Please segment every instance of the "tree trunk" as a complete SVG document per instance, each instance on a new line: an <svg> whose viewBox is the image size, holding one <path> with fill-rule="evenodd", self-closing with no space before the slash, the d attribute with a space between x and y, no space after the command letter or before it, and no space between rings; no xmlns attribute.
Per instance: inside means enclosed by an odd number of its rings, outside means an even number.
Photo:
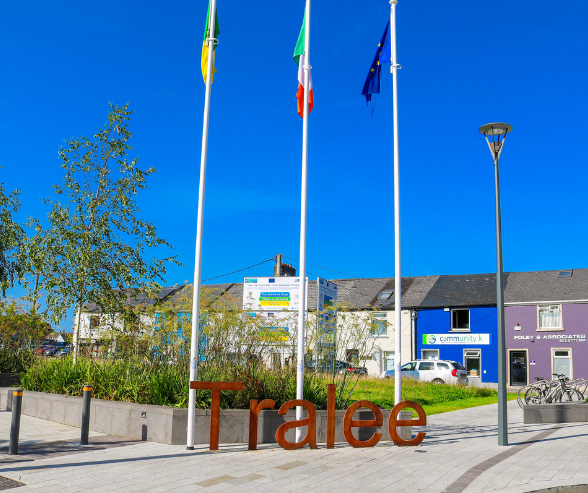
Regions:
<svg viewBox="0 0 588 493"><path fill-rule="evenodd" d="M73 361L74 365L77 364L78 357L79 353L79 332L81 317L81 309L82 305L80 304L77 310L75 324L74 328L73 341L74 348L73 355Z"/></svg>

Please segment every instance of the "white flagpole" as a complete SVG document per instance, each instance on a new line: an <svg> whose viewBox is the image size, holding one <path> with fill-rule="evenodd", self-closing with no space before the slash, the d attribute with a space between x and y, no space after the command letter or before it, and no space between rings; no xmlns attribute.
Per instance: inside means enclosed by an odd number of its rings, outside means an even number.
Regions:
<svg viewBox="0 0 588 493"><path fill-rule="evenodd" d="M394 208L395 230L395 405L402 401L401 358L401 254L400 229L400 198L399 175L399 147L398 116L397 71L399 67L397 63L396 30L396 5L399 0L390 0L391 10L390 24L391 48L391 71L393 78L393 114L394 136Z"/></svg>
<svg viewBox="0 0 588 493"><path fill-rule="evenodd" d="M200 174L198 210L194 278L193 300L191 320L192 327L190 361L190 381L195 381L197 377L197 367L199 359L199 320L201 280L202 240L207 156L210 104L211 86L214 52L214 45L216 41L214 38L216 14L216 0L211 0L210 7L210 16L208 24L209 28L207 42L209 48L205 98ZM196 389L189 389L187 444L187 450L194 450L195 403Z"/></svg>
<svg viewBox="0 0 588 493"><path fill-rule="evenodd" d="M297 359L297 375L296 398L303 399L305 340L306 290L306 254L307 188L308 142L308 113L310 69L311 69L309 53L310 47L310 20L311 0L306 0L306 7L305 35L304 74L303 144L302 161L301 208L299 284L298 342ZM296 420L302 419L303 408L297 405L296 412ZM300 442L302 438L302 428L296 428L296 441Z"/></svg>

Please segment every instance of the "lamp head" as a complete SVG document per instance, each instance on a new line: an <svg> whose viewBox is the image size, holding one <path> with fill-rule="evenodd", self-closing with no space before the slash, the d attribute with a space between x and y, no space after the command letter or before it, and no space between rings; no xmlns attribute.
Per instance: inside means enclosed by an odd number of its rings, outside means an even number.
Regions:
<svg viewBox="0 0 588 493"><path fill-rule="evenodd" d="M485 137L493 136L504 136L508 133L512 131L512 126L508 124L504 123L491 123L481 126L479 130Z"/></svg>
<svg viewBox="0 0 588 493"><path fill-rule="evenodd" d="M495 161L498 160L502 151L505 135L512 131L512 126L505 123L489 123L479 128L480 133L484 135L489 146L491 152Z"/></svg>

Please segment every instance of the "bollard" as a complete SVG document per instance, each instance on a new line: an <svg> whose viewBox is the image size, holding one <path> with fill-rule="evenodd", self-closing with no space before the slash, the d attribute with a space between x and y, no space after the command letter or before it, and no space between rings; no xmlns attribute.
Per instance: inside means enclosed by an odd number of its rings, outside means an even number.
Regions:
<svg viewBox="0 0 588 493"><path fill-rule="evenodd" d="M8 455L18 455L18 448L20 425L20 420L22 404L22 397L23 393L22 389L17 389L13 392L12 407L12 416L9 447Z"/></svg>
<svg viewBox="0 0 588 493"><path fill-rule="evenodd" d="M83 401L82 412L81 435L81 445L88 445L89 430L90 416L90 408L92 393L92 388L89 386L83 386Z"/></svg>

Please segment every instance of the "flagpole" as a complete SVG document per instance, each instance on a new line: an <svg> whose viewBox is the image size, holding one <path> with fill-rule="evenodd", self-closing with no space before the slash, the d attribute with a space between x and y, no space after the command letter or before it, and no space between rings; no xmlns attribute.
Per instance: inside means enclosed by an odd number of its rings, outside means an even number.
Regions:
<svg viewBox="0 0 588 493"><path fill-rule="evenodd" d="M199 322L201 279L202 241L206 173L210 106L210 101L215 39L214 39L216 15L216 0L211 0L210 7L210 16L208 22L209 30L207 36L208 50L208 60L205 99L202 142L199 190L196 243L193 298L191 321L190 380L194 382L197 378L197 367L199 359ZM187 441L187 450L194 450L194 433L196 389L189 389Z"/></svg>
<svg viewBox="0 0 588 493"><path fill-rule="evenodd" d="M395 348L395 404L402 402L401 357L401 254L400 231L400 198L399 175L399 147L398 116L397 71L400 66L397 63L396 28L396 5L399 0L390 0L391 10L390 18L391 40L391 71L393 79L393 115L394 137L394 211L395 233Z"/></svg>
<svg viewBox="0 0 588 493"><path fill-rule="evenodd" d="M310 76L310 59L309 55L310 45L310 27L311 21L310 14L311 0L306 0L305 40L304 73L303 143L302 148L302 173L301 196L301 224L300 228L299 299L298 328L297 371L296 399L303 399L305 343L306 281L306 248L307 216L307 176L308 154L308 111ZM302 419L303 407L296 406L296 420ZM302 428L298 427L296 431L296 441L300 442L302 438Z"/></svg>

